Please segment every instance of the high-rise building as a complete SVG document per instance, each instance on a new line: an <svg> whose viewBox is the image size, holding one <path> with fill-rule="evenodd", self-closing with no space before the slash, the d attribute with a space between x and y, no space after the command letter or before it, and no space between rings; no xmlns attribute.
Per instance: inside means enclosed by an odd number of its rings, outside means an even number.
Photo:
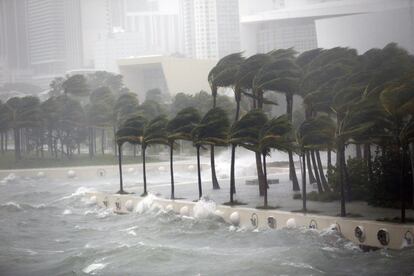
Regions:
<svg viewBox="0 0 414 276"><path fill-rule="evenodd" d="M143 42L145 51L143 54L159 54L168 55L183 52L182 31L181 22L179 16L178 2L169 0L136 0L134 1L127 1L127 10L125 18L125 30L128 32L141 33L145 39Z"/></svg>
<svg viewBox="0 0 414 276"><path fill-rule="evenodd" d="M236 51L240 50L239 15L238 0L181 0L181 10L183 14L184 42L187 56L203 59L217 59Z"/></svg>
<svg viewBox="0 0 414 276"><path fill-rule="evenodd" d="M106 37L113 31L112 4L111 0L81 0L81 16L82 24L81 28L82 36L82 43L83 67L90 68L94 68L95 66L94 62L95 56L94 50L95 48L95 43L96 43Z"/></svg>
<svg viewBox="0 0 414 276"><path fill-rule="evenodd" d="M83 55L81 25L80 0L45 0L41 1L33 0L27 0L27 18L30 64L33 71L33 81L39 85L44 87L49 83L51 79L62 74L69 69L78 68L82 67Z"/></svg>
<svg viewBox="0 0 414 276"><path fill-rule="evenodd" d="M26 1L4 0L0 0L0 55L1 71L0 84L7 82L24 82L30 78L29 59L27 35L26 14L27 8Z"/></svg>

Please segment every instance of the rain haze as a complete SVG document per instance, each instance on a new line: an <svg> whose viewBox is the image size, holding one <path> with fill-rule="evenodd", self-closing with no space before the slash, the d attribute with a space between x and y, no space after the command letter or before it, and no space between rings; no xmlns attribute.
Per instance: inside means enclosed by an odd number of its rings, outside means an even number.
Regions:
<svg viewBox="0 0 414 276"><path fill-rule="evenodd" d="M414 0L0 0L0 275L393 275L414 275Z"/></svg>

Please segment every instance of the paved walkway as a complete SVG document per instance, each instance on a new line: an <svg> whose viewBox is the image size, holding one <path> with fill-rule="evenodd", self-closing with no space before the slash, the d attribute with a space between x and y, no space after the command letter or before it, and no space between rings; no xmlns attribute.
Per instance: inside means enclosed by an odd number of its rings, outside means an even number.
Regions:
<svg viewBox="0 0 414 276"><path fill-rule="evenodd" d="M269 205L273 206L277 206L279 210L290 211L300 210L302 207L302 201L293 199L292 185L288 178L288 168L268 167L268 179L279 179L279 184L271 184L268 193ZM237 167L236 182L236 192L235 199L241 202L247 203L247 207L254 207L263 205L263 197L259 197L258 185L247 185L246 180L256 179L255 170L249 167L245 167L241 164ZM189 164L185 171L175 171L175 197L193 201L198 198L198 190L196 166ZM225 172L230 170L218 167L217 171L221 190L213 190L211 181L210 170L208 169L203 170L202 177L203 195L208 197L219 204L221 204L229 201L229 180L228 176ZM361 219L376 219L384 217L391 218L397 217L400 213L399 209L381 208L375 208L364 202L352 202L347 204L347 213L354 215ZM155 173L147 174L147 183L148 191L164 198L170 198L170 180L169 167L164 163L159 163L158 171ZM340 212L340 205L339 201L329 202L322 202L308 201L308 210L316 211L320 214L333 216L337 216ZM141 194L143 190L141 171L135 171L134 173L126 174L124 178L126 190L137 194ZM407 210L407 217L414 217L414 210ZM317 189L313 186L308 184L307 189L309 192ZM113 186L117 184L117 179L112 179ZM301 172L297 171L299 178Z"/></svg>

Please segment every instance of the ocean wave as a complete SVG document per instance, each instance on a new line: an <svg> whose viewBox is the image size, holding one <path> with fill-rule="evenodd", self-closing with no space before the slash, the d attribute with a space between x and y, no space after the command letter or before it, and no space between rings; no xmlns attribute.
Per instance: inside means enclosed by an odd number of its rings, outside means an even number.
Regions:
<svg viewBox="0 0 414 276"><path fill-rule="evenodd" d="M6 203L5 203L1 205L0 206L2 208L4 208L10 211L18 211L22 210L22 209L21 205L15 202L11 201Z"/></svg>
<svg viewBox="0 0 414 276"><path fill-rule="evenodd" d="M85 196L85 195L90 192L94 192L97 191L93 188L83 187L84 186L77 188L77 190L73 193L69 195L62 197L56 200L52 201L52 203L56 202L73 198L81 196Z"/></svg>
<svg viewBox="0 0 414 276"><path fill-rule="evenodd" d="M98 218L105 218L109 216L114 214L112 209L110 208L102 208L97 206L93 208L85 211L84 214L86 216L90 215L94 215Z"/></svg>
<svg viewBox="0 0 414 276"><path fill-rule="evenodd" d="M87 274L95 275L98 271L103 269L109 264L107 263L93 263L83 269L82 271Z"/></svg>
<svg viewBox="0 0 414 276"><path fill-rule="evenodd" d="M16 183L19 178L16 174L12 173L9 174L0 181L1 184Z"/></svg>

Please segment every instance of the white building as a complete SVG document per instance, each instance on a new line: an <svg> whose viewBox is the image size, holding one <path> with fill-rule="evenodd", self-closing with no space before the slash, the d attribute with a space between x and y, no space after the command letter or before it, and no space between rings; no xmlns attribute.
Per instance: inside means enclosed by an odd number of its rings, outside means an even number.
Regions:
<svg viewBox="0 0 414 276"><path fill-rule="evenodd" d="M240 50L239 15L238 0L181 0L181 10L183 19L184 37L184 42L187 56L194 57L201 59L217 59L229 54Z"/></svg>
<svg viewBox="0 0 414 276"><path fill-rule="evenodd" d="M95 55L94 51L96 42L107 36L112 32L111 2L108 0L81 0L81 8L82 28L82 43L83 67L90 68L94 68L94 61Z"/></svg>
<svg viewBox="0 0 414 276"><path fill-rule="evenodd" d="M361 53L372 47L382 47L391 42L395 42L414 53L414 39L413 0L395 0L391 1L383 0L291 0L270 1L264 0L264 4L269 10L259 9L246 0L242 0L240 10L243 15L241 19L241 34L242 48L248 55L260 52L266 52L273 49L294 47L299 53L316 47L329 48L339 46L356 48Z"/></svg>
<svg viewBox="0 0 414 276"><path fill-rule="evenodd" d="M141 102L145 100L145 94L148 90L156 88L160 89L163 94L173 96L178 93L182 92L188 94L195 94L202 90L209 91L209 85L207 79L208 72L216 65L216 60L204 60L153 55L155 56L148 56L123 59L118 61L119 69L124 78L125 85L138 95Z"/></svg>
<svg viewBox="0 0 414 276"><path fill-rule="evenodd" d="M118 72L117 60L123 58L142 55L145 50L144 44L145 38L142 33L134 32L113 32L113 33L103 36L96 42L93 49L94 51L94 68L97 70L103 70L111 72Z"/></svg>

